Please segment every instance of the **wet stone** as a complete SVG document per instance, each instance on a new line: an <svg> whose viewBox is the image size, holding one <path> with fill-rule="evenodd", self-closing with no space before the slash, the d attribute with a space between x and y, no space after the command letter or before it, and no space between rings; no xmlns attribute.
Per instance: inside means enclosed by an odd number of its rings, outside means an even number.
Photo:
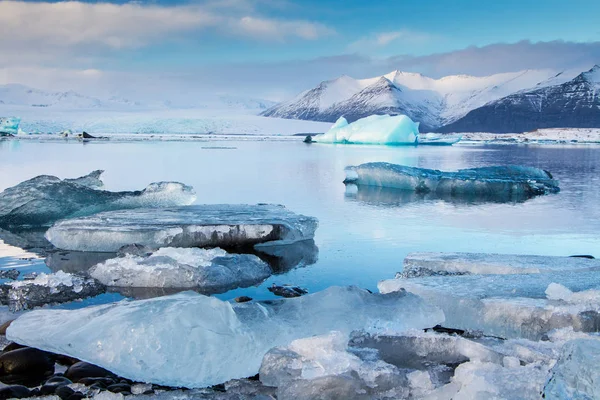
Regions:
<svg viewBox="0 0 600 400"><path fill-rule="evenodd" d="M27 387L19 385L15 385L11 386L0 388L0 400L8 399L13 398L26 398L31 396L31 391Z"/></svg>
<svg viewBox="0 0 600 400"><path fill-rule="evenodd" d="M287 285L278 285L274 284L267 289L274 294L281 297L288 298L299 297L308 293L306 289L301 288L297 286Z"/></svg>
<svg viewBox="0 0 600 400"><path fill-rule="evenodd" d="M125 383L116 383L118 384L114 384L107 387L107 390L114 393L131 393L131 387L129 384Z"/></svg>
<svg viewBox="0 0 600 400"><path fill-rule="evenodd" d="M81 361L70 366L65 373L65 376L74 382L84 383L79 381L84 378L110 378L115 376L114 374L107 370L92 364L85 362Z"/></svg>
<svg viewBox="0 0 600 400"><path fill-rule="evenodd" d="M0 381L9 384L19 384L27 386L36 386L54 373L54 357L49 353L33 348L23 348L6 352L0 355Z"/></svg>
<svg viewBox="0 0 600 400"><path fill-rule="evenodd" d="M236 303L241 303L248 302L254 300L250 297L246 296L238 296L240 297L236 297L235 300Z"/></svg>
<svg viewBox="0 0 600 400"><path fill-rule="evenodd" d="M63 400L65 400L75 393L75 391L71 388L65 385L56 388L55 393L57 395Z"/></svg>

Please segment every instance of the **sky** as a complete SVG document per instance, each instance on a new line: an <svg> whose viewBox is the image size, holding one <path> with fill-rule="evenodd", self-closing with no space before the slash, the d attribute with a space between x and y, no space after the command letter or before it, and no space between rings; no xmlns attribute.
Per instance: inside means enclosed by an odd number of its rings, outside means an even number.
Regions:
<svg viewBox="0 0 600 400"><path fill-rule="evenodd" d="M135 99L188 97L221 94L270 99L276 101L288 98L325 80L345 74L358 78L374 77L397 69L438 77L453 74L484 75L535 68L565 69L590 67L600 61L600 0L514 0L492 1L470 0L371 1L359 0L200 0L113 1L77 1L61 2L0 0L0 84L19 83L46 90L74 90L97 96L115 95Z"/></svg>

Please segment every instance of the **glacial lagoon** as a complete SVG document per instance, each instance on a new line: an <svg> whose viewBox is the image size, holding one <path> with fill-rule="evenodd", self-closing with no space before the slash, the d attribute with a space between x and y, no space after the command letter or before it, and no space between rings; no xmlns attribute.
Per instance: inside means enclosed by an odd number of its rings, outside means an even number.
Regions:
<svg viewBox="0 0 600 400"><path fill-rule="evenodd" d="M178 181L194 187L197 195L196 204L281 203L294 212L315 217L320 221L313 243L294 250L298 253L283 257L282 268L260 285L232 290L216 296L225 300L244 295L257 299L269 299L275 296L266 289L274 283L297 285L313 293L334 285L356 285L376 292L378 281L391 278L402 269L402 260L411 251L440 251L559 255L588 254L596 255L600 236L600 190L600 145L477 145L401 147L307 144L297 141L243 140L225 141L214 140L175 142L146 141L104 142L0 140L0 191L40 174L54 175L63 178L76 178L98 169L104 169L105 189L113 191L139 190L156 181ZM532 166L548 170L560 184L560 192L526 200L437 198L374 188L353 190L344 185L344 167L369 162L387 162L423 168L447 170L509 164ZM77 262L55 254L50 266L14 246L2 243L0 247L0 268L20 267L23 273L56 271L61 268L68 270ZM61 306L71 308L117 300L125 296L148 297L165 293L161 290L149 291L130 290L117 293L110 292L93 299ZM87 260L87 264L103 261L101 254L98 259Z"/></svg>

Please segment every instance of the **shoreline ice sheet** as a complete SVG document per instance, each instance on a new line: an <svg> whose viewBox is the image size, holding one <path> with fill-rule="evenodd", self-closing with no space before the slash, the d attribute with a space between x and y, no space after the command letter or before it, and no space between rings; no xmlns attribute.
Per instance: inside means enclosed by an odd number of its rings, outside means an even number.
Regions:
<svg viewBox="0 0 600 400"><path fill-rule="evenodd" d="M403 262L404 267L400 277L408 278L441 275L488 274L533 274L549 272L558 272L570 270L579 271L590 269L600 270L600 260L575 257L541 256L537 255L492 254L484 253L449 253L427 252L408 253Z"/></svg>
<svg viewBox="0 0 600 400"><path fill-rule="evenodd" d="M571 271L551 272L535 274L482 275L435 276L381 281L378 285L380 292L387 293L404 289L422 297L428 302L442 309L445 315L445 325L454 328L484 331L485 334L503 337L521 337L538 340L554 328L572 327L576 330L592 332L600 331L600 303L592 301L585 302L572 302L549 299L546 292L551 284L558 282L571 292L580 292L600 288L600 275L597 270L584 270L579 272Z"/></svg>
<svg viewBox="0 0 600 400"><path fill-rule="evenodd" d="M7 189L0 193L0 226L16 227L31 226L48 226L59 219L88 215L103 211L135 208L142 207L164 207L191 204L196 198L193 188L177 182L160 182L152 183L141 191L112 192L98 189L103 186L100 176L103 171L97 170L85 176L75 179L66 179L62 180L53 176L44 175L38 176Z"/></svg>
<svg viewBox="0 0 600 400"><path fill-rule="evenodd" d="M257 284L270 276L272 272L269 266L256 256L247 254L231 254L219 248L210 249L188 248L161 248L147 257L128 254L123 257L112 258L96 265L89 270L89 275L107 286L116 287L150 287L173 288L197 288L214 293L220 293L239 287L245 287Z"/></svg>
<svg viewBox="0 0 600 400"><path fill-rule="evenodd" d="M219 205L201 205L182 207L102 212L91 216L60 221L47 231L46 238L58 249L82 251L115 252L122 246L135 243L157 249L161 247L222 247L227 248L258 245L257 249L268 253L270 247L289 244L313 238L319 221L315 218L293 213L280 205L259 204L255 205L236 205L223 204Z"/></svg>
<svg viewBox="0 0 600 400"><path fill-rule="evenodd" d="M68 355L96 364L129 379L172 386L201 387L217 384L231 379L252 376L258 372L263 357L271 347L286 345L295 339L323 334L336 330L348 336L353 330L382 331L403 331L407 329L422 329L443 322L443 313L418 297L408 293L376 294L354 287L332 287L320 292L292 299L234 304L190 292L148 300L128 301L76 310L36 310L26 314L12 323L7 332L7 337L15 342L45 350Z"/></svg>
<svg viewBox="0 0 600 400"><path fill-rule="evenodd" d="M375 186L392 188L426 194L460 196L495 197L502 196L517 200L541 194L555 193L559 191L558 181L554 180L551 174L541 169L523 166L493 166L459 170L455 172L450 172L412 167L381 162L373 162L345 168L346 175L345 184L354 184L360 186Z"/></svg>
<svg viewBox="0 0 600 400"><path fill-rule="evenodd" d="M404 115L391 116L389 115L373 115L359 119L349 124L343 116L339 118L329 131L322 135L317 136L312 139L319 143L371 144L404 145L413 145L417 144L419 133L418 127L420 123L415 123L408 117Z"/></svg>

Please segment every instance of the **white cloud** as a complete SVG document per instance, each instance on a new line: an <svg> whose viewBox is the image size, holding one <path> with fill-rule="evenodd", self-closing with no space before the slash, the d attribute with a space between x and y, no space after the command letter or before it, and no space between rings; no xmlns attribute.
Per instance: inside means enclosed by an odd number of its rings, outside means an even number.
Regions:
<svg viewBox="0 0 600 400"><path fill-rule="evenodd" d="M352 50L367 52L374 48L383 48L392 44L420 44L429 42L440 39L437 35L404 29L403 30L382 32L376 33L362 38L350 44L348 48Z"/></svg>
<svg viewBox="0 0 600 400"><path fill-rule="evenodd" d="M116 4L112 3L86 3L78 1L67 1L55 3L44 2L0 1L0 53L11 56L31 52L61 55L85 52L89 54L109 50L123 50L142 47L184 36L200 40L207 31L223 35L232 33L245 37L279 41L289 38L312 40L333 32L329 28L317 23L301 20L284 20L268 18L257 15L251 4L244 1L232 1L229 8L218 8L193 4L172 6L148 5L137 3Z"/></svg>

